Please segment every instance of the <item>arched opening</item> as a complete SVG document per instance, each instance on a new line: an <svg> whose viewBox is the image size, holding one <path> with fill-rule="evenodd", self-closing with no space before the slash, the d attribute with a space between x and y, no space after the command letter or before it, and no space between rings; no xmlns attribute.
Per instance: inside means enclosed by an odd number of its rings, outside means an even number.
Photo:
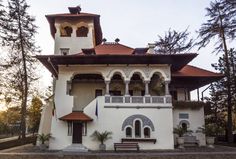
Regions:
<svg viewBox="0 0 236 159"><path fill-rule="evenodd" d="M89 74L75 74L71 80L71 89L70 93L74 98L74 106L73 110L81 111L85 107L92 101L97 97L105 94L105 83L102 75L100 74L93 73Z"/></svg>
<svg viewBox="0 0 236 159"><path fill-rule="evenodd" d="M143 79L142 79L140 74L138 73L134 73L131 78L130 81L129 88L129 92L131 96L144 96L145 94L145 86L143 82Z"/></svg>
<svg viewBox="0 0 236 159"><path fill-rule="evenodd" d="M71 37L72 31L73 31L72 27L68 26L64 26L63 28L63 25L60 29L60 35L63 37Z"/></svg>
<svg viewBox="0 0 236 159"><path fill-rule="evenodd" d="M154 73L152 77L151 78L149 86L150 94L153 96L160 96L165 95L165 87L163 77L158 73Z"/></svg>
<svg viewBox="0 0 236 159"><path fill-rule="evenodd" d="M123 96L124 94L125 87L123 78L122 78L121 74L117 72L117 73L114 74L111 79L110 84L110 89L109 94L112 96Z"/></svg>
<svg viewBox="0 0 236 159"><path fill-rule="evenodd" d="M88 35L88 28L84 26L80 26L82 27L78 27L76 31L76 36L79 37L87 37Z"/></svg>
<svg viewBox="0 0 236 159"><path fill-rule="evenodd" d="M139 137L137 138L141 137L141 122L138 120L136 120L134 124L135 130L135 137Z"/></svg>
<svg viewBox="0 0 236 159"><path fill-rule="evenodd" d="M150 138L150 128L146 127L144 129L144 137L146 138Z"/></svg>
<svg viewBox="0 0 236 159"><path fill-rule="evenodd" d="M128 137L132 137L132 128L131 127L127 127L125 133L127 138Z"/></svg>
<svg viewBox="0 0 236 159"><path fill-rule="evenodd" d="M183 122L181 125L182 129L186 132L187 132L187 124Z"/></svg>

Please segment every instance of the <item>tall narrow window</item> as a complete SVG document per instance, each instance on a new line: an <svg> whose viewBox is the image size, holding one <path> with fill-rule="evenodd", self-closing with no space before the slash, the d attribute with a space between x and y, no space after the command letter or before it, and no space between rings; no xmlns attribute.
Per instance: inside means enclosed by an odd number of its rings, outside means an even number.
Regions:
<svg viewBox="0 0 236 159"><path fill-rule="evenodd" d="M72 128L72 122L68 122L68 136L72 136L73 129Z"/></svg>
<svg viewBox="0 0 236 159"><path fill-rule="evenodd" d="M126 137L132 137L132 128L131 127L127 127L126 130Z"/></svg>
<svg viewBox="0 0 236 159"><path fill-rule="evenodd" d="M146 138L150 138L150 128L146 127L144 129L144 137Z"/></svg>
<svg viewBox="0 0 236 159"><path fill-rule="evenodd" d="M76 33L77 37L87 37L88 32L88 28L84 26L80 27L76 30Z"/></svg>
<svg viewBox="0 0 236 159"><path fill-rule="evenodd" d="M138 120L136 120L134 126L135 124L135 137L141 137L141 122Z"/></svg>
<svg viewBox="0 0 236 159"><path fill-rule="evenodd" d="M82 128L82 135L85 136L87 135L87 123L83 123Z"/></svg>

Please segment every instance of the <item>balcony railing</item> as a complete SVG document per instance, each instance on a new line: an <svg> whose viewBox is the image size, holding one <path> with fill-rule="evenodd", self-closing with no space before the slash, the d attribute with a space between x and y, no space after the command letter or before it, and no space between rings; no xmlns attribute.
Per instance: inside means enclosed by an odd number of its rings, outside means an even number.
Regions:
<svg viewBox="0 0 236 159"><path fill-rule="evenodd" d="M170 104L172 103L172 99L171 96L105 96L105 103L118 103L120 104L125 103L142 104Z"/></svg>

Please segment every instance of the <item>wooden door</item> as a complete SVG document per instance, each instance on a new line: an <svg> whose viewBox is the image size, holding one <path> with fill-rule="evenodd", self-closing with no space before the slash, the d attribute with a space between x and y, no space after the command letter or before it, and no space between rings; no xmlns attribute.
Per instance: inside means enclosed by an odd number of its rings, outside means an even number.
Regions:
<svg viewBox="0 0 236 159"><path fill-rule="evenodd" d="M82 133L83 123L79 122L73 122L73 136L72 143L82 143Z"/></svg>

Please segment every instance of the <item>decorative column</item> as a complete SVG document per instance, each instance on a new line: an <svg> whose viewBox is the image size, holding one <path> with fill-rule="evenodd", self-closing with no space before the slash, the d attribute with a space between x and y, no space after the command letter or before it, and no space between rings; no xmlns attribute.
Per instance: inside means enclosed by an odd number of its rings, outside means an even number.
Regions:
<svg viewBox="0 0 236 159"><path fill-rule="evenodd" d="M149 96L150 95L149 92L149 85L150 81L145 81L145 96Z"/></svg>
<svg viewBox="0 0 236 159"><path fill-rule="evenodd" d="M107 96L110 95L109 92L109 87L110 81L105 81L106 87L106 91L105 95Z"/></svg>
<svg viewBox="0 0 236 159"><path fill-rule="evenodd" d="M125 96L129 96L130 95L129 92L129 85L130 81L125 81Z"/></svg>
<svg viewBox="0 0 236 159"><path fill-rule="evenodd" d="M165 95L170 95L169 89L169 85L170 81L165 81Z"/></svg>

